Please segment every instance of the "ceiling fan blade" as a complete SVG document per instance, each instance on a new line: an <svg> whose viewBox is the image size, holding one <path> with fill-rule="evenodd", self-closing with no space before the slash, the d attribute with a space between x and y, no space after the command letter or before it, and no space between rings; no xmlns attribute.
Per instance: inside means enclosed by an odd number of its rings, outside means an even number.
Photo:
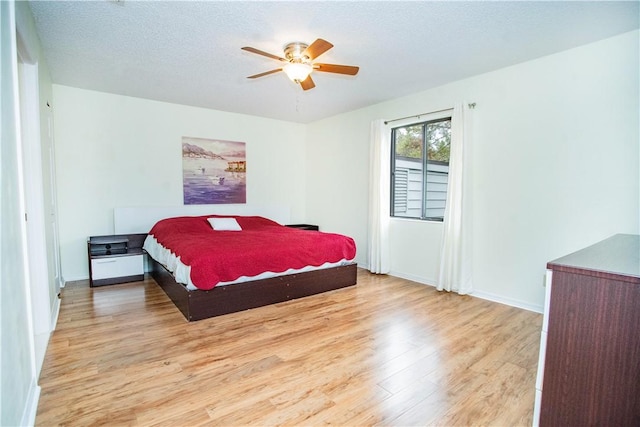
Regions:
<svg viewBox="0 0 640 427"><path fill-rule="evenodd" d="M355 75L359 72L359 67L355 66L340 65L334 64L329 64L315 63L313 68L317 71L334 73L350 75Z"/></svg>
<svg viewBox="0 0 640 427"><path fill-rule="evenodd" d="M286 62L288 61L286 59L260 50L252 47L243 47L240 49L250 52L264 56L281 61Z"/></svg>
<svg viewBox="0 0 640 427"><path fill-rule="evenodd" d="M283 70L281 69L283 68L279 68L277 69L276 69L268 71L254 75L246 77L252 79L264 76L275 73Z"/></svg>
<svg viewBox="0 0 640 427"><path fill-rule="evenodd" d="M310 75L305 79L306 80L300 82L302 89L306 91L315 87L315 84L312 79Z"/></svg>
<svg viewBox="0 0 640 427"><path fill-rule="evenodd" d="M310 45L307 48L303 54L307 56L312 60L316 58L324 53L333 47L333 44L325 40L321 39L317 39Z"/></svg>

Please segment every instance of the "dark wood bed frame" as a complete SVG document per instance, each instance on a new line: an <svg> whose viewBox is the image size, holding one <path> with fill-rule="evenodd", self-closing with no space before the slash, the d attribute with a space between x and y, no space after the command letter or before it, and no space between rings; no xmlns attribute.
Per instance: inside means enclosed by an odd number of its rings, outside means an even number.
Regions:
<svg viewBox="0 0 640 427"><path fill-rule="evenodd" d="M189 290L183 285L176 282L172 274L161 264L149 257L149 261L151 265L151 275L189 322L263 306L355 285L357 280L357 264L353 263L348 265L306 272L247 282L239 284L215 287L211 290Z"/></svg>

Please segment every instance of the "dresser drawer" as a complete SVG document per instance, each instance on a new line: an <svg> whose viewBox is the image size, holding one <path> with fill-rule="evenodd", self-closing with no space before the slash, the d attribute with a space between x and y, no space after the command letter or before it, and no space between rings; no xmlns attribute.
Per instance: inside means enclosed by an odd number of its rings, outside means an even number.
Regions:
<svg viewBox="0 0 640 427"><path fill-rule="evenodd" d="M114 278L131 276L144 275L144 266L143 255L138 255L123 256L103 258L95 258L91 259L92 280L97 280Z"/></svg>

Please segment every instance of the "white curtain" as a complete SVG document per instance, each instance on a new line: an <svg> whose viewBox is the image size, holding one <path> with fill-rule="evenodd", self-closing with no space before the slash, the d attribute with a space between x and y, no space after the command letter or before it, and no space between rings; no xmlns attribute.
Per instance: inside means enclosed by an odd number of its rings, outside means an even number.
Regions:
<svg viewBox="0 0 640 427"><path fill-rule="evenodd" d="M469 193L469 182L471 133L470 112L465 104L457 103L454 107L452 118L450 159L447 196L444 218L439 277L437 289L456 292L460 294L467 294L472 292L471 251L471 199Z"/></svg>
<svg viewBox="0 0 640 427"><path fill-rule="evenodd" d="M384 120L380 119L371 123L370 171L369 190L369 220L368 256L369 270L373 273L386 275L389 271L389 214L390 192L390 153L391 145L389 128L385 125Z"/></svg>

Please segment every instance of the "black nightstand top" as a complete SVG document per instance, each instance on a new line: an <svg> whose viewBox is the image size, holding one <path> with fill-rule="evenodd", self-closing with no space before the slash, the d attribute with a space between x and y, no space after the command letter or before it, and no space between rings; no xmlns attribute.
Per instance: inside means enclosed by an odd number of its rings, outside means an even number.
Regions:
<svg viewBox="0 0 640 427"><path fill-rule="evenodd" d="M305 230L319 231L319 227L318 225L308 224L288 224L285 226L292 228L304 229Z"/></svg>

